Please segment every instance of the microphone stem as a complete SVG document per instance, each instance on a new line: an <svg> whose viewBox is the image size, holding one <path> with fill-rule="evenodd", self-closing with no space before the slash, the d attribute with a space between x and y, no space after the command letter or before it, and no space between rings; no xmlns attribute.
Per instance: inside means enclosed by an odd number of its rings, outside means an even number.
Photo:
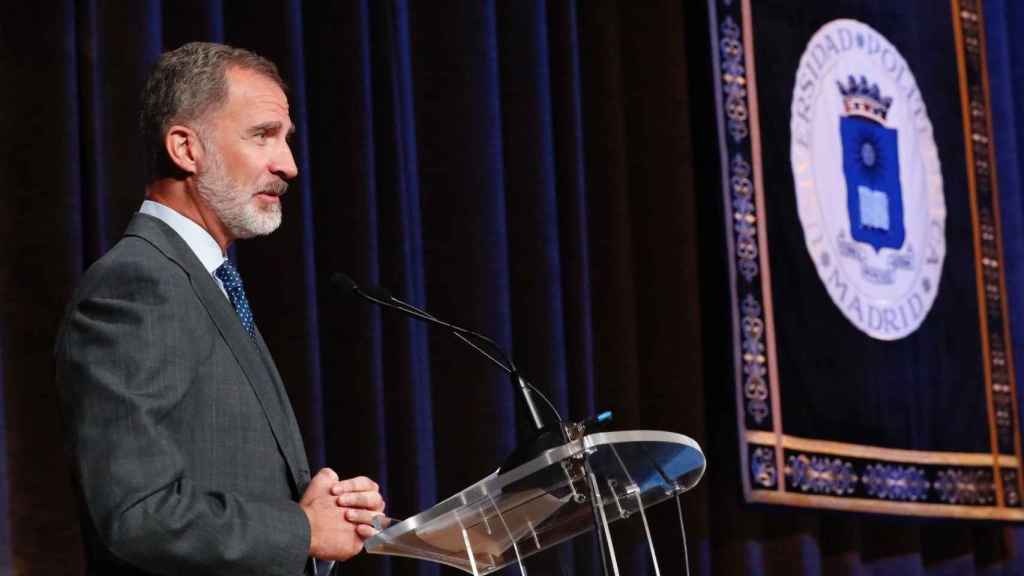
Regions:
<svg viewBox="0 0 1024 576"><path fill-rule="evenodd" d="M531 419L536 429L540 430L544 428L543 420L533 398L532 392L527 381L522 377L514 366L510 367L465 335L457 330L453 329L452 334L469 346L476 350L510 375L519 388L521 394L530 414ZM433 316L406 303L397 299L393 298L396 303L418 316L425 316L437 320Z"/></svg>
<svg viewBox="0 0 1024 576"><path fill-rule="evenodd" d="M529 412L534 427L538 430L544 429L544 421L534 401L531 386L519 373L517 368L512 360L497 343L485 335L450 324L415 306L394 297L389 294L380 298L363 291L346 275L336 275L336 282L367 300L383 306L398 309L415 318L440 325L450 329L455 336L480 353L511 376L512 380L518 387ZM486 350L473 340L482 341L504 358L504 362L498 359L492 351Z"/></svg>
<svg viewBox="0 0 1024 576"><path fill-rule="evenodd" d="M544 421L534 401L530 385L520 374L510 358L505 356L506 363L501 361L489 352L468 337L458 328L438 319L424 310L392 296L390 299L392 304L399 306L411 314L424 319L447 325L455 336L490 360L509 374L518 387L529 412L534 426L538 430L542 430L544 426ZM500 347L491 339L474 332L467 332L475 337L482 339L495 349L501 351Z"/></svg>
<svg viewBox="0 0 1024 576"><path fill-rule="evenodd" d="M523 398L529 411L534 425L537 430L544 429L544 423L535 403L532 396L532 392L528 384L524 378L515 372L513 375L519 386Z"/></svg>
<svg viewBox="0 0 1024 576"><path fill-rule="evenodd" d="M451 332L466 344L476 350L491 361L493 363L504 370L508 374L513 375L517 373L508 366L496 358L490 353L462 334L456 331Z"/></svg>

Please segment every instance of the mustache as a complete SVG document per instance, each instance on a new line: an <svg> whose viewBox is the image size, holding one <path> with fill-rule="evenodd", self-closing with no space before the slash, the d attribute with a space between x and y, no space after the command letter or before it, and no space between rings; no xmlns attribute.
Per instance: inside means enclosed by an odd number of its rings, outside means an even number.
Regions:
<svg viewBox="0 0 1024 576"><path fill-rule="evenodd" d="M289 185L286 181L278 179L259 187L257 193L265 193L280 196L284 194L287 190Z"/></svg>

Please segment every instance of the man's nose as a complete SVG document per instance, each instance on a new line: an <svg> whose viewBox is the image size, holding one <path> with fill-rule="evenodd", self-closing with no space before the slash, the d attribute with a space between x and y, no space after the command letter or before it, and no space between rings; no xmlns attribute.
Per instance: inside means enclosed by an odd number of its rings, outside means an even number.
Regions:
<svg viewBox="0 0 1024 576"><path fill-rule="evenodd" d="M298 174L298 169L290 147L286 142L279 149L273 160L270 170L286 181L294 179Z"/></svg>

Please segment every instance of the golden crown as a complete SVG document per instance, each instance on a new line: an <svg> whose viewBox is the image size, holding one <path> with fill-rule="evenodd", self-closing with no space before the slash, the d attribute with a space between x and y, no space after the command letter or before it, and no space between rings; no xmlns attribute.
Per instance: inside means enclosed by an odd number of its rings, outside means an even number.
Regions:
<svg viewBox="0 0 1024 576"><path fill-rule="evenodd" d="M838 88L843 97L844 105L847 114L860 116L884 125L889 110L894 100L890 97L883 97L877 84L869 84L865 76L860 76L858 81L851 74L848 78L848 84L844 86L841 82L837 81Z"/></svg>

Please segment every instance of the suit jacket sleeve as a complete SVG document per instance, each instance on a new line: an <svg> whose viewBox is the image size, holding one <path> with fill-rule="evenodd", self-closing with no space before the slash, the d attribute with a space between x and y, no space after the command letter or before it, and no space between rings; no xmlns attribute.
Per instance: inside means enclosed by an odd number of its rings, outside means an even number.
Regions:
<svg viewBox="0 0 1024 576"><path fill-rule="evenodd" d="M311 529L304 513L293 500L254 499L201 486L188 474L184 450L202 449L201 440L184 438L183 431L168 424L194 385L194 365L203 352L193 331L205 312L196 301L186 273L158 256L100 265L86 277L70 309L57 348L58 381L66 420L68 447L88 515L110 552L125 562L155 574L262 574L294 576L302 573L307 560Z"/></svg>

